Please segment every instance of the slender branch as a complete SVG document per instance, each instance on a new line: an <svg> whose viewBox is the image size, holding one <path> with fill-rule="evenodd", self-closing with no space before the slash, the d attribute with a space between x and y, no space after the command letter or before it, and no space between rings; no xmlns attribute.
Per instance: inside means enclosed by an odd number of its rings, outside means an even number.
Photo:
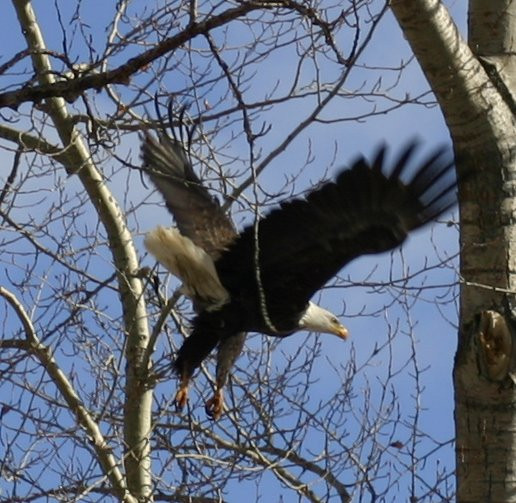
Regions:
<svg viewBox="0 0 516 503"><path fill-rule="evenodd" d="M114 490L122 500L128 503L135 503L136 501L127 491L124 477L116 460L97 423L95 422L64 373L59 367L50 349L39 341L33 324L30 317L21 303L14 294L5 288L0 286L0 294L9 304L15 312L23 327L27 341L25 348L38 359L52 379L70 409L75 415L78 422L88 433L92 439L91 443L103 468L104 472L111 482Z"/></svg>
<svg viewBox="0 0 516 503"><path fill-rule="evenodd" d="M245 189L254 183L256 177L278 156L286 150L287 146L311 124L316 121L318 116L326 107L339 93L342 87L348 78L354 63L366 48L381 20L388 8L387 3L376 19L361 47L357 49L350 61L348 61L340 77L324 99L322 99L307 117L287 135L283 141L264 158L256 168L254 172L229 196L224 206L226 209L230 205L232 201L236 200Z"/></svg>
<svg viewBox="0 0 516 503"><path fill-rule="evenodd" d="M91 89L100 90L111 84L129 84L131 76L143 69L154 61L168 53L173 51L195 37L224 25L233 20L244 16L258 9L276 8L282 5L281 1L272 1L262 0L250 3L244 3L200 22L192 22L181 32L167 39L141 54L130 59L125 63L114 69L101 73L90 73L71 79L46 83L36 86L26 87L13 91L0 93L0 107L7 107L16 108L22 103L30 101L37 102L50 98L61 97L70 102L75 101L81 93ZM36 51L32 53L32 57L41 57Z"/></svg>
<svg viewBox="0 0 516 503"><path fill-rule="evenodd" d="M73 121L62 98L49 98L46 103L49 115L54 123L59 136L69 153L67 168L68 173L77 174L106 230L117 276L127 338L126 352L127 364L125 415L125 444L129 454L124 459L127 475L127 483L131 493L143 497L149 497L152 486L150 472L150 444L152 391L147 385L148 369L140 366L142 354L147 346L149 338L146 307L144 302L142 280L133 273L139 269L138 258L122 212L100 173L94 164L91 156L79 132L74 126ZM28 45L32 50L32 62L39 79L43 85L53 85L56 81L49 58L42 51L46 46L31 4L28 0L13 0L14 5Z"/></svg>

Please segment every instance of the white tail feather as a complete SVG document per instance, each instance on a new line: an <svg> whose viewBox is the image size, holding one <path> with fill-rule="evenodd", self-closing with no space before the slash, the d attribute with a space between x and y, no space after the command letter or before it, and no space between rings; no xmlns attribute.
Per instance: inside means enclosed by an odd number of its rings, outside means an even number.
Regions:
<svg viewBox="0 0 516 503"><path fill-rule="evenodd" d="M229 294L220 281L212 259L203 249L197 246L188 238L180 234L179 229L158 227L146 234L144 242L145 247L158 261L183 282L183 292L190 297L199 299L214 305L213 307L219 307L229 301Z"/></svg>

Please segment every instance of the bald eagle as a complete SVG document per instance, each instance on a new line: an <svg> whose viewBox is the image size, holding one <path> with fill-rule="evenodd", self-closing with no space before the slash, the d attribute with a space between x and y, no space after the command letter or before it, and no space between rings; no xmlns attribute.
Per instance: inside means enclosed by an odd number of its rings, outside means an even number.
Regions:
<svg viewBox="0 0 516 503"><path fill-rule="evenodd" d="M224 407L222 391L228 372L241 351L246 332L259 332L270 336L285 337L303 329L334 334L346 339L348 332L335 315L311 302L312 296L350 261L362 255L379 253L398 247L411 231L433 220L456 203L453 160L445 148L436 150L418 165L410 168L417 142L409 143L390 166L386 161L387 148L381 145L370 163L362 156L339 173L334 181L324 183L302 197L283 202L262 219L238 232L216 199L212 197L196 175L181 143L163 134L157 140L147 133L142 142L142 168L162 195L177 224L178 229L155 228L146 235L145 246L156 259L183 281L184 292L192 298L196 313L191 334L181 346L173 364L181 382L174 401L180 409L186 404L189 382L194 372L216 346L219 350L215 394L206 404L207 412L215 419L221 416Z"/></svg>

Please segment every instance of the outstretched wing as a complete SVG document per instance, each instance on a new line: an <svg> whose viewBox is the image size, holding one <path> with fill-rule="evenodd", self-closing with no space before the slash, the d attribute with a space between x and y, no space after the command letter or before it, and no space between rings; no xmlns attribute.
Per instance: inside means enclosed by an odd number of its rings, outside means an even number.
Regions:
<svg viewBox="0 0 516 503"><path fill-rule="evenodd" d="M456 203L455 182L452 157L446 149L437 150L414 169L409 169L417 143L410 143L391 166L385 160L387 148L383 146L379 149L372 163L361 157L339 174L334 182L325 183L302 198L283 203L258 223L258 236L254 226L247 227L215 264L222 282L231 294L241 290L245 281L253 285L254 295L258 292L256 258L259 257L259 276L269 315L280 322L282 316L298 314L306 307L306 302L347 263L358 256L386 251L399 246L405 239L408 233L434 219Z"/></svg>
<svg viewBox="0 0 516 503"><path fill-rule="evenodd" d="M189 238L196 245L205 251L214 260L237 235L231 220L224 212L216 199L211 196L195 173L181 143L163 134L157 139L147 134L143 138L141 153L143 164L142 168L165 199L167 207L174 217L181 234ZM227 334L225 330L219 331L204 328L195 330L184 342L179 351L174 364L177 373L184 379L188 380L195 369L218 344L216 388L221 390L227 379L228 374L241 351L247 334L240 332ZM201 320L210 315L197 295L193 300L196 310L201 312L197 324L202 326Z"/></svg>
<svg viewBox="0 0 516 503"><path fill-rule="evenodd" d="M181 234L191 239L195 244L203 249L213 258L218 257L220 251L226 247L236 236L236 232L230 219L224 212L216 199L210 195L195 173L181 143L162 134L157 140L149 134L145 134L142 142L141 155L143 162L142 168L165 199L167 207L174 217Z"/></svg>

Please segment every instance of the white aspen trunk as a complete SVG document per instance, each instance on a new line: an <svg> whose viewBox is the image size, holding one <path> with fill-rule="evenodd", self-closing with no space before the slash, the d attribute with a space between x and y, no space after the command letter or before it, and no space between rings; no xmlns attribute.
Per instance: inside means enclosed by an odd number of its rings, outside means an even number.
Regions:
<svg viewBox="0 0 516 503"><path fill-rule="evenodd" d="M461 268L461 290L459 342L454 372L456 408L457 502L516 501L516 424L514 410L516 395L512 378L514 337L510 328L512 317L505 308L515 292L516 234L515 222L516 130L510 89L513 81L514 53L513 40L515 32L516 6L514 2L475 1L470 4L469 18L471 39L469 45L461 38L447 11L438 0L392 1L392 8L440 104L453 140L459 176ZM489 61L478 59L479 55L488 55Z"/></svg>
<svg viewBox="0 0 516 503"><path fill-rule="evenodd" d="M125 224L124 216L92 160L89 152L79 133L75 128L64 98L51 98L46 101L48 112L54 123L67 155L61 158L68 173L77 175L89 196L90 200L106 230L117 276L127 338L126 353L126 401L124 413L124 436L126 452L124 457L125 477L113 456L103 455L108 449L107 444L99 447L97 457L118 496L124 501L132 501L136 498L152 501L152 485L150 457L152 390L146 384L147 368L142 368L141 363L149 341L146 308L143 295L142 281L135 274L139 266L131 235ZM32 62L41 84L51 84L56 81L48 56L45 52L45 44L30 0L12 0L29 47L33 51Z"/></svg>

